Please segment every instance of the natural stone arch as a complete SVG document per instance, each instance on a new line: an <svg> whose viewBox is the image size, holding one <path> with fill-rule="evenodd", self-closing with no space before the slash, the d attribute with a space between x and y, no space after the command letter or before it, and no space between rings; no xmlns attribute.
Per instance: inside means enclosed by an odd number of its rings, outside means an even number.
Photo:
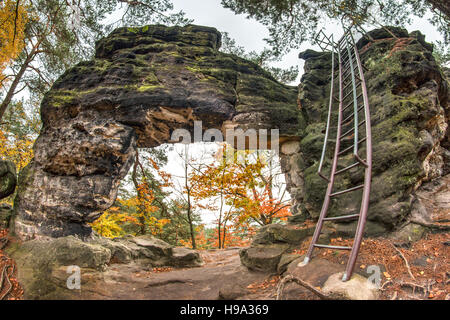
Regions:
<svg viewBox="0 0 450 320"><path fill-rule="evenodd" d="M86 224L98 218L115 200L119 183L132 165L135 147L153 147L169 142L173 131L182 128L193 131L194 121L202 121L203 129L217 128L223 132L228 128L253 129L279 129L280 142L296 140L299 120L296 88L280 84L268 73L255 64L233 55L220 52L221 36L217 29L191 25L184 27L167 27L158 25L139 28L119 28L96 44L95 59L80 63L61 76L45 96L41 105L42 129L34 146L35 158L21 173L18 194L15 201L15 214L14 231L22 240L40 236L60 237L75 234L83 237L91 235L91 228Z"/></svg>

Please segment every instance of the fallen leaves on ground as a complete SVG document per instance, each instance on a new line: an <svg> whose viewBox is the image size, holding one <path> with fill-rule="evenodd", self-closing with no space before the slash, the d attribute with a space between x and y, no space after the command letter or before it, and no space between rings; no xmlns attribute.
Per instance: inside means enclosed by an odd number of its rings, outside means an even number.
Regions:
<svg viewBox="0 0 450 320"><path fill-rule="evenodd" d="M22 299L23 295L23 290L17 280L17 269L14 261L7 256L1 249L0 252L0 277L1 279L1 274L6 266L8 266L7 271L7 275L12 286L11 290L9 284L7 280L3 278L3 283L4 284L0 283L0 298L4 296L3 300L18 300ZM0 238L6 238L8 234L8 230L3 228L0 232ZM8 290L10 292L5 295Z"/></svg>
<svg viewBox="0 0 450 320"><path fill-rule="evenodd" d="M429 234L424 238L405 247L401 246L397 248L407 260L414 279L409 275L407 266L404 260L395 249L392 240L384 238L367 238L362 241L354 271L368 277L367 267L373 265L380 266L382 276L381 283L382 290L381 299L428 299L439 300L450 299L450 248L447 243L450 239L450 235L442 232L437 234ZM342 265L347 263L350 251L327 249L315 249L313 255ZM353 240L338 238L330 239L330 244L340 246L352 246ZM292 252L303 256L309 247L310 238L299 247Z"/></svg>
<svg viewBox="0 0 450 320"><path fill-rule="evenodd" d="M270 290L277 286L279 281L280 281L280 277L278 276L273 276L261 282L257 282L249 284L247 287L251 293L259 293L262 291Z"/></svg>

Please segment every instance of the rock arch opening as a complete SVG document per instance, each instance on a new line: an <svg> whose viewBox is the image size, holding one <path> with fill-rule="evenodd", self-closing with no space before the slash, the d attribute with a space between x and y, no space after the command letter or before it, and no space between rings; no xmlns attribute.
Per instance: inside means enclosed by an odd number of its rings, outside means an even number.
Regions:
<svg viewBox="0 0 450 320"><path fill-rule="evenodd" d="M120 182L132 166L135 148L152 147L172 142L172 136L177 129L183 129L195 138L195 122L202 121L202 136L212 137L214 132L223 134L225 139L227 130L257 131L257 145L262 142L260 132L278 130L279 136L275 143L281 144L297 140L298 122L297 88L280 84L272 76L255 64L233 55L220 52L221 35L216 29L200 26L168 27L158 25L141 28L119 28L96 44L96 54L93 60L80 63L61 76L44 98L41 105L43 127L34 147L35 153L34 159L21 173L18 194L15 201L14 231L22 240L42 236L59 237L73 234L85 237L91 235L91 228L86 224L93 221L114 202ZM244 139L246 148L252 139Z"/></svg>

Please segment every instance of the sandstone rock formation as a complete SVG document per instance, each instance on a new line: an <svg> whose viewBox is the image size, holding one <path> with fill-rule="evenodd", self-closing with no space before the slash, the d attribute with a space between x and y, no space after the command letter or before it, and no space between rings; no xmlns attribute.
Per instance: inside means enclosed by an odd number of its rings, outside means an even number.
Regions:
<svg viewBox="0 0 450 320"><path fill-rule="evenodd" d="M16 186L17 181L16 168L14 164L10 161L0 159L0 200L7 197L14 193Z"/></svg>
<svg viewBox="0 0 450 320"><path fill-rule="evenodd" d="M315 228L311 227L302 227L291 225L270 224L260 228L254 238L250 247L242 249L240 252L241 263L251 270L266 272L281 272L292 259L292 256L287 253L290 249L294 248L305 239L313 234Z"/></svg>
<svg viewBox="0 0 450 320"><path fill-rule="evenodd" d="M379 297L380 291L372 281L367 277L371 275L364 272L355 272L350 280L346 282L341 281L345 266L320 258L313 259L309 264L303 266L299 266L299 262L303 261L303 256L296 256L298 257L287 265L283 275L288 278L291 277L299 279L321 290L329 299L356 300L375 300ZM307 289L292 282L287 282L282 291L281 299L286 300L310 299L317 298Z"/></svg>
<svg viewBox="0 0 450 320"><path fill-rule="evenodd" d="M448 103L448 84L432 55L432 46L424 41L424 36L417 31L410 33L400 28L389 28L398 38L394 38L383 29L378 29L368 33L375 40L371 42L363 38L357 42L363 64L369 70L365 72L370 105L373 142L373 161L372 186L366 231L366 235L379 235L391 232L409 220L418 198L417 194L424 182L439 179L449 173L449 133L448 122L450 110ZM301 222L307 217L317 218L322 205L326 184L316 173L320 157L325 130L329 89L331 61L331 54L308 50L300 54L300 58L305 59L305 71L299 86L299 97L301 117L305 122L300 125L299 142L289 142L294 145L282 151L282 165L285 171L289 190L294 200L292 222ZM328 215L351 214L358 210L361 197L361 192L353 192L332 200ZM358 185L362 176L355 167L342 176L335 182L335 190L342 190L351 185ZM353 236L356 222L326 225L335 229L339 235ZM343 159L338 165L344 167L351 159ZM353 142L344 142L343 149ZM328 154L330 161L332 156Z"/></svg>
<svg viewBox="0 0 450 320"><path fill-rule="evenodd" d="M324 135L329 90L330 54L308 50L299 56L305 60L305 71L298 91L294 88L280 84L257 65L232 55L219 52L221 34L214 29L200 26L168 27L158 25L139 28L119 28L97 43L95 59L81 63L66 72L46 95L41 106L43 128L35 146L35 158L20 174L19 188L15 203L14 232L23 239L44 236L58 237L74 234L84 237L92 235L88 224L98 218L114 201L120 181L126 174L132 163L135 148L156 146L170 141L172 132L180 127L193 131L194 120L202 120L204 130L211 128L276 129L280 129L281 163L293 202L291 223L300 223L308 217L317 218L323 199L326 184L316 173ZM417 201L416 193L424 182L439 179L449 172L448 85L432 54L432 46L425 42L422 34L391 27L397 39L382 29L370 31L373 42L362 39L358 41L363 63L368 70L366 76L372 120L374 162L371 198L366 234L378 235L393 231L407 222ZM357 191L331 202L330 215L349 213L356 209L361 195ZM348 171L336 185L337 190L359 182L360 176L356 169ZM354 223L328 225L342 235L353 235Z"/></svg>
<svg viewBox="0 0 450 320"><path fill-rule="evenodd" d="M192 131L195 120L202 121L203 129L215 128L223 131L228 128L279 129L283 140L296 139L298 128L298 118L295 87L284 86L257 65L236 56L219 52L222 37L216 29L201 26L169 27L156 25L140 28L119 28L96 44L95 59L80 63L61 76L45 96L41 105L43 128L34 146L35 158L21 173L15 208L15 233L23 239L43 236L59 237L74 234L86 237L91 234L91 228L86 224L98 218L115 200L120 180L125 176L133 162L134 149L138 147L151 147L170 142L172 131L182 128Z"/></svg>

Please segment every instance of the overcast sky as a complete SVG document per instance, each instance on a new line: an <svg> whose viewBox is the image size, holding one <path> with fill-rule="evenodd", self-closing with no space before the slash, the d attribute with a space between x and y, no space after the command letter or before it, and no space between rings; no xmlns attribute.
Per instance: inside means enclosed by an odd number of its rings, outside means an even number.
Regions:
<svg viewBox="0 0 450 320"><path fill-rule="evenodd" d="M183 10L186 14L188 18L193 19L195 24L214 27L221 31L227 31L231 37L235 39L238 45L242 46L248 51L261 51L266 45L263 39L268 37L268 32L265 26L253 20L247 19L245 15L236 15L231 10L223 8L221 4L221 0L172 0L175 11ZM442 40L442 38L433 26L425 19L415 19L411 25L406 26L409 32L419 30L426 35L426 40L431 41ZM297 57L299 52L309 48L319 48L305 42L300 50L296 50L285 56L282 62L273 64L279 67L288 67L294 65L299 65L300 75L295 84L297 84L303 69L303 61ZM334 33L338 39L341 35L339 25L333 25L323 26L327 34Z"/></svg>

